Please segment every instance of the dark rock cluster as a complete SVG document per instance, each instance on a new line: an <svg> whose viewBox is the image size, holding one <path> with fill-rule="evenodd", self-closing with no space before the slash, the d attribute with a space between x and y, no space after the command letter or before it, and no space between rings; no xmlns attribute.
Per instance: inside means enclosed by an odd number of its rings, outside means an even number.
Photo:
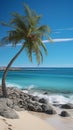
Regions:
<svg viewBox="0 0 73 130"><path fill-rule="evenodd" d="M40 99L39 97L28 94L30 93L25 93L21 90L17 88L7 88L8 96L8 98L2 98L1 96L0 101L0 115L6 117L6 118L10 118L14 119L15 118L19 118L16 112L17 111L23 111L25 110L37 112L42 112L48 114L56 114L56 110L55 112L53 105L52 107L51 104L47 102L47 100L43 98ZM73 109L73 105L71 104L63 104L65 105L61 105L60 107L66 109ZM60 115L65 117L70 115L65 111L62 111Z"/></svg>
<svg viewBox="0 0 73 130"><path fill-rule="evenodd" d="M14 119L15 118L19 118L16 112L17 111L21 111L25 110L37 112L41 112L49 114L56 114L56 112L51 105L47 103L47 102L44 98L40 99L36 96L35 96L25 93L22 91L16 88L7 88L8 96L8 98L0 98L0 115L6 117L6 118L10 118Z"/></svg>
<svg viewBox="0 0 73 130"><path fill-rule="evenodd" d="M68 109L73 109L73 104L69 103L67 104L65 104L61 105L61 108Z"/></svg>
<svg viewBox="0 0 73 130"><path fill-rule="evenodd" d="M11 106L10 107L16 110L21 110L19 111L24 110L33 111L38 112L42 112L50 114L55 114L56 113L54 109L53 111L53 107L51 107L51 105L47 103L47 100L43 98L40 99L36 96L35 96L25 93L22 91L18 89L14 88L8 88L8 92L9 98L10 100L11 98L12 104L7 104Z"/></svg>

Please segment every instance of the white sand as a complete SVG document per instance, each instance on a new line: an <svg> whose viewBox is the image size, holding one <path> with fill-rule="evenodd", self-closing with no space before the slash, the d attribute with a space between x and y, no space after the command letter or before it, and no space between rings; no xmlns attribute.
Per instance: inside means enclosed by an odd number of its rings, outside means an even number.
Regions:
<svg viewBox="0 0 73 130"><path fill-rule="evenodd" d="M26 111L24 112L18 112L18 114L20 118L18 119L8 119L0 116L0 130L56 130L56 129L41 119L33 115Z"/></svg>
<svg viewBox="0 0 73 130"><path fill-rule="evenodd" d="M61 113L62 109L56 108L57 114L55 115L50 115L43 113L29 112L34 115L35 115L40 118L44 120L44 121L48 123L52 126L57 130L73 130L73 109L67 110L65 110L69 112L68 113L72 116L68 117L62 117L58 114Z"/></svg>

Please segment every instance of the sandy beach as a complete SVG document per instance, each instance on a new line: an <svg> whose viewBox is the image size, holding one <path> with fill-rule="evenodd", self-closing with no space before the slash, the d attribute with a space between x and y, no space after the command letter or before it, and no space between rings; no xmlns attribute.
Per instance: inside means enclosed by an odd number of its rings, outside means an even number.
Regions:
<svg viewBox="0 0 73 130"><path fill-rule="evenodd" d="M56 130L53 126L43 120L38 117L36 117L36 116L29 113L30 112L24 111L25 112L21 111L23 112L17 112L20 118L18 119L8 119L1 116L0 117L0 130Z"/></svg>
<svg viewBox="0 0 73 130"><path fill-rule="evenodd" d="M46 122L52 126L57 130L73 130L73 109L69 110L65 110L69 112L71 116L69 117L62 117L58 114L62 111L60 108L56 108L57 114L53 115L50 115L42 113L30 112L32 114L40 118L41 119L42 119Z"/></svg>
<svg viewBox="0 0 73 130"><path fill-rule="evenodd" d="M1 112L2 116L0 116L0 130L63 130L61 129L66 130L73 130L73 109L67 109L61 108L58 106L52 106L54 105L50 106L51 105L49 103L48 106L48 112L49 112L49 106L50 108L51 106L51 110L54 110L56 113L46 113L44 110L44 112L40 111L35 112L35 107L37 108L35 105L37 103L38 108L40 108L41 111L43 109L38 106L40 106L39 100L36 101L36 97L34 102L31 94L31 97L30 95L23 92L18 89L12 88L8 88L8 92L13 92L15 95L16 96L12 95L10 97L12 96L12 98L8 99L0 98L0 114ZM67 111L68 114L69 112L69 116L67 117L63 117L59 114L63 111ZM30 109L25 110L25 109L20 109L23 107L26 105L25 103L27 103L27 105L30 105L29 109L30 108L34 108L33 111ZM16 111L15 108L16 103L17 103L17 107L20 111ZM17 114L19 118L16 118L16 114ZM28 100L26 100L23 97L26 97L26 99L28 98ZM21 94L22 96L22 97L18 96ZM43 106L48 104L44 104L43 102ZM18 102L18 101L22 101L23 102ZM45 101L45 99L42 100ZM40 109L36 109L38 110ZM24 110L22 111L20 110ZM21 106L22 104L22 107ZM6 117L8 118L5 118ZM31 106L32 105L32 107Z"/></svg>
<svg viewBox="0 0 73 130"><path fill-rule="evenodd" d="M66 130L73 130L73 117L68 117L64 118L57 115L54 115L50 116L43 113L30 112L26 111L21 111L23 112L17 112L19 116L19 119L8 119L1 116L0 117L0 130L63 130L61 129Z"/></svg>

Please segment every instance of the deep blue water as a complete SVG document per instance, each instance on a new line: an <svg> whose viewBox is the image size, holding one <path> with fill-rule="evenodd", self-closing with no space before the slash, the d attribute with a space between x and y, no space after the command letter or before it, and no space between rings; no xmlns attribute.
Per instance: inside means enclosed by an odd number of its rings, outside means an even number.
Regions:
<svg viewBox="0 0 73 130"><path fill-rule="evenodd" d="M22 69L21 71L9 71L7 76L6 83L7 81L7 85L21 88L30 90L34 90L38 91L38 90L42 91L46 91L52 93L70 94L73 94L73 68L24 68L26 69ZM0 71L0 81L1 79L3 73L4 72Z"/></svg>

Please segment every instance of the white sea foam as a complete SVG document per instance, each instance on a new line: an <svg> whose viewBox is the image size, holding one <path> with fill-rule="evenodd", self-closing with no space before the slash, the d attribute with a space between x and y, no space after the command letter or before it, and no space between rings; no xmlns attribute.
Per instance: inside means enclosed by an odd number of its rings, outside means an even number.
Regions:
<svg viewBox="0 0 73 130"><path fill-rule="evenodd" d="M73 105L73 95L70 95L69 98L69 103L72 103Z"/></svg>
<svg viewBox="0 0 73 130"><path fill-rule="evenodd" d="M35 88L35 85L31 84L33 85L31 85L27 87L29 91L30 90L32 89Z"/></svg>
<svg viewBox="0 0 73 130"><path fill-rule="evenodd" d="M33 90L34 88L38 87L34 85L33 84L28 86L25 86L23 91L24 93L30 93L30 94L33 94L33 96L38 96L39 98L44 98L47 99L48 102L52 104L66 104L66 103L72 103L73 104L73 95L68 95L68 96L62 94L57 94L55 93L55 94L43 94L43 92L40 92L41 91ZM17 88L20 88L21 90L22 86L19 86L18 84L15 84L15 83L9 83L9 82L7 84L8 87L17 87ZM33 90L33 91L32 91Z"/></svg>
<svg viewBox="0 0 73 130"><path fill-rule="evenodd" d="M36 86L32 84L33 85L28 86L24 86L24 90L22 91L25 93L29 93L34 95L32 96L38 96L39 98L43 98L47 99L48 102L52 104L61 104L72 103L73 105L73 94L69 95L65 96L67 95L61 94L55 94L57 93L53 94L48 93L50 94L43 94L43 92L41 91L34 90L33 89L37 87L38 86ZM7 87L16 87L22 89L22 86L19 85L14 83L7 82L6 81ZM0 79L0 83L1 85L1 81ZM33 91L32 93L32 89Z"/></svg>
<svg viewBox="0 0 73 130"><path fill-rule="evenodd" d="M61 94L51 94L47 95L49 94L45 95L43 93L35 92L32 94L35 96L39 96L39 98L43 98L47 99L48 102L52 104L61 104L72 103L73 105L73 95L69 95L68 97Z"/></svg>
<svg viewBox="0 0 73 130"><path fill-rule="evenodd" d="M44 95L43 93L37 92L33 92L33 96L38 96L39 98L43 98L48 99L48 95Z"/></svg>
<svg viewBox="0 0 73 130"><path fill-rule="evenodd" d="M23 90L24 93L28 93L28 90Z"/></svg>
<svg viewBox="0 0 73 130"><path fill-rule="evenodd" d="M49 103L56 104L65 104L69 102L69 98L62 96L64 95L59 95L53 94L55 95L50 95L49 98Z"/></svg>
<svg viewBox="0 0 73 130"><path fill-rule="evenodd" d="M25 86L25 87L23 91L24 93L28 93L32 91L31 90L35 88L36 86L32 84L33 85Z"/></svg>
<svg viewBox="0 0 73 130"><path fill-rule="evenodd" d="M6 82L8 88L9 87L16 87L21 89L23 87L15 83Z"/></svg>
<svg viewBox="0 0 73 130"><path fill-rule="evenodd" d="M6 82L7 87L14 87L21 88L23 87L19 85L14 83ZM1 79L0 81L0 86L1 84Z"/></svg>

